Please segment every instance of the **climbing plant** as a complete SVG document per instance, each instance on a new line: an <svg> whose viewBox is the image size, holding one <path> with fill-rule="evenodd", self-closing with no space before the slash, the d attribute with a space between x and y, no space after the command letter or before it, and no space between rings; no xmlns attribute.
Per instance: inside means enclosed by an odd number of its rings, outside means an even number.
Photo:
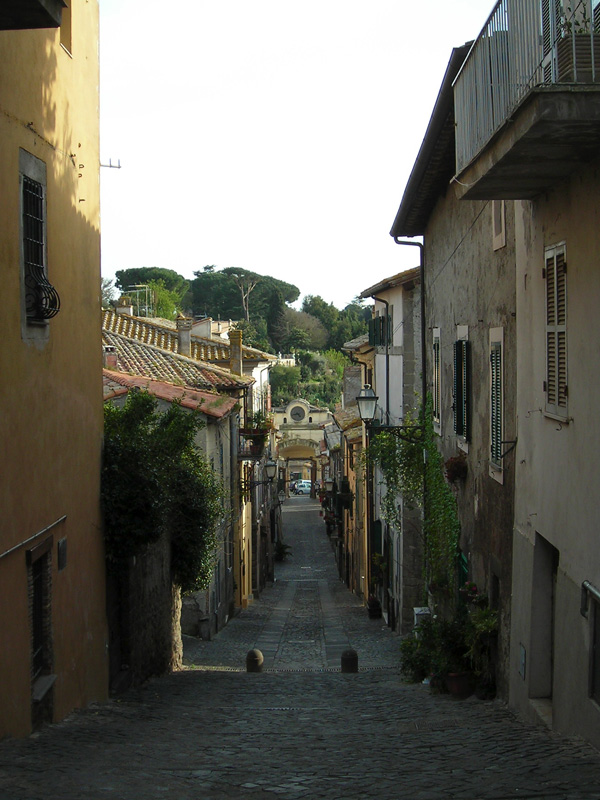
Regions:
<svg viewBox="0 0 600 800"><path fill-rule="evenodd" d="M222 515L222 492L218 479L194 441L196 434L204 424L199 414L182 408L179 403L172 403L166 412L158 412L156 399L146 392L132 392L122 408L109 403L105 407L105 431L101 494L107 559L114 565L141 552L164 533L170 536L172 553L171 564L173 581L185 591L207 586L212 572L216 545L216 533L219 519Z"/></svg>
<svg viewBox="0 0 600 800"><path fill-rule="evenodd" d="M378 465L381 476L380 484L383 488L382 501L382 515L387 524L399 528L398 507L398 495L402 495L404 502L410 506L422 506L423 484L423 445L417 418L409 411L405 416L403 424L404 438L398 437L392 430L384 428L380 429L373 428L366 456Z"/></svg>
<svg viewBox="0 0 600 800"><path fill-rule="evenodd" d="M424 557L424 576L429 586L440 590L452 589L455 581L459 534L460 527L455 497L445 477L444 463L437 445L437 435L433 430L432 401L428 396L423 415L407 414L403 422L402 437L392 430L383 428L379 431L373 429L365 457L380 466L382 491L382 516L387 523L399 529L398 508L398 495L402 495L405 503L423 509Z"/></svg>
<svg viewBox="0 0 600 800"><path fill-rule="evenodd" d="M445 470L443 458L437 446L437 435L433 430L432 398L428 396L425 409L423 433L423 444L425 452L425 485L424 508L425 558L426 578L431 588L453 590L456 578L456 570L460 527L456 499L445 477Z"/></svg>

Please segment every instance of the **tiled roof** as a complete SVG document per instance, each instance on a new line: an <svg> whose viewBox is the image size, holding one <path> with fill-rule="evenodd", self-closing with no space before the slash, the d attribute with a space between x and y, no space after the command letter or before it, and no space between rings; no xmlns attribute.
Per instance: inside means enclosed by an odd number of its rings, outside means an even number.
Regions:
<svg viewBox="0 0 600 800"><path fill-rule="evenodd" d="M104 331L115 333L176 353L179 349L179 340L177 331L169 321L152 318L135 317L125 314L118 314L114 311L104 310L103 314L102 325ZM231 362L231 350L229 342L223 339L198 337L192 333L190 343L190 358L207 362ZM263 361L276 361L277 357L272 354L268 354L256 349L242 345L244 359Z"/></svg>
<svg viewBox="0 0 600 800"><path fill-rule="evenodd" d="M243 388L253 383L254 379L235 375L224 369L197 361L161 348L132 339L120 334L103 330L102 336L104 345L114 346L116 350L118 371L135 375L140 375L156 380L202 389L229 391Z"/></svg>
<svg viewBox="0 0 600 800"><path fill-rule="evenodd" d="M215 418L221 418L227 415L236 406L236 399L213 393L202 391L186 386L178 386L162 381L158 381L145 377L125 374L120 372L104 369L103 376L104 400L108 400L122 395L135 388L145 390L160 399L170 402L179 400L184 408L199 409L202 413Z"/></svg>
<svg viewBox="0 0 600 800"><path fill-rule="evenodd" d="M353 427L361 426L362 423L358 409L358 406L351 406L343 410L335 412L334 417L340 429L344 432Z"/></svg>
<svg viewBox="0 0 600 800"><path fill-rule="evenodd" d="M369 344L369 337L368 333L361 335L358 337L343 344L342 350L356 350Z"/></svg>

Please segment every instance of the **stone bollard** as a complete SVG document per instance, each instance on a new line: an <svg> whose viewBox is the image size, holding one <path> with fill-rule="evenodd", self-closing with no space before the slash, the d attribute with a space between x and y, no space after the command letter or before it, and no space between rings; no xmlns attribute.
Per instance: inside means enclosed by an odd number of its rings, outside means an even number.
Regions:
<svg viewBox="0 0 600 800"><path fill-rule="evenodd" d="M251 672L258 673L262 672L263 665L264 659L263 655L261 651L257 649L252 649L247 653L246 660L246 666L247 672Z"/></svg>
<svg viewBox="0 0 600 800"><path fill-rule="evenodd" d="M341 673L358 673L358 653L353 649L346 649L341 656Z"/></svg>

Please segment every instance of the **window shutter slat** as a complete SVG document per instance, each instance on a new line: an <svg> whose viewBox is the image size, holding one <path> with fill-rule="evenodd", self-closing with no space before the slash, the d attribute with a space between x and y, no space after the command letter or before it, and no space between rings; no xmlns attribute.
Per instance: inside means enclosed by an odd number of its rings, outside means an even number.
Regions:
<svg viewBox="0 0 600 800"><path fill-rule="evenodd" d="M491 435L491 462L497 466L501 465L502 420L502 371L501 348L500 343L492 343L490 356L491 370L491 394L490 401L491 411L490 417Z"/></svg>
<svg viewBox="0 0 600 800"><path fill-rule="evenodd" d="M566 251L564 245L548 249L545 260L546 266L546 380L545 384L546 398L546 412L566 416L567 412L567 278Z"/></svg>

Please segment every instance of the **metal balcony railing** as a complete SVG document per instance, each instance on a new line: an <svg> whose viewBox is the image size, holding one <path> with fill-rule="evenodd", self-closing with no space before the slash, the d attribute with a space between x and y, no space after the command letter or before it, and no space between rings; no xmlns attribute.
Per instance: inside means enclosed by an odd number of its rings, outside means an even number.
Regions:
<svg viewBox="0 0 600 800"><path fill-rule="evenodd" d="M456 126L456 165L458 174L473 160L508 119L524 97L535 87L544 85L600 82L600 0L498 0L480 35L474 43L454 83Z"/></svg>

